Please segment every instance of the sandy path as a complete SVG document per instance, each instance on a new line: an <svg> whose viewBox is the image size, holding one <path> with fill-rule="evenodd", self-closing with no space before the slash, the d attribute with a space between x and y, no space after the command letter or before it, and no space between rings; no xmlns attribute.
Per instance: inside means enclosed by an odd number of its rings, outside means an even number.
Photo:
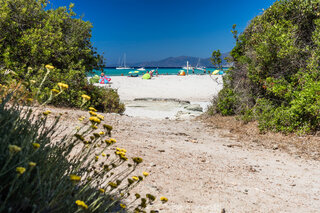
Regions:
<svg viewBox="0 0 320 213"><path fill-rule="evenodd" d="M239 147L240 142L219 136L222 130L212 129L206 129L202 122L195 120L178 121L174 120L156 120L113 115L106 115L107 121L114 126L113 136L118 140L117 146L127 148L129 156L141 156L144 160L141 171L150 171L150 176L136 190L143 193L151 192L156 195L169 197L169 203L162 205L155 204L155 208L163 212L179 212L183 213L192 212L198 213L205 212L221 212L222 207L228 212L320 212L320 163L316 161L297 159L278 150L267 150L257 146L248 148ZM79 116L87 114L80 111L63 110L68 112L68 116L64 116L63 123L71 129L78 123L71 123L70 119L75 120Z"/></svg>

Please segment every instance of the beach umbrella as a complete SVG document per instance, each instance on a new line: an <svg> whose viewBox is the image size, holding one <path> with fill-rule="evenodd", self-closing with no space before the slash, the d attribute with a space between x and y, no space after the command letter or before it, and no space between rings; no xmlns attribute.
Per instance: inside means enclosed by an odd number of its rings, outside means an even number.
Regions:
<svg viewBox="0 0 320 213"><path fill-rule="evenodd" d="M139 71L130 71L129 74L139 74Z"/></svg>
<svg viewBox="0 0 320 213"><path fill-rule="evenodd" d="M142 78L143 79L150 79L151 77L149 73L147 73L143 75Z"/></svg>
<svg viewBox="0 0 320 213"><path fill-rule="evenodd" d="M131 77L137 77L139 75L139 71L130 71L129 73Z"/></svg>
<svg viewBox="0 0 320 213"><path fill-rule="evenodd" d="M184 70L180 70L180 71L179 75L184 76L185 76L185 71Z"/></svg>
<svg viewBox="0 0 320 213"><path fill-rule="evenodd" d="M219 70L214 70L212 73L212 75L217 75L219 72Z"/></svg>

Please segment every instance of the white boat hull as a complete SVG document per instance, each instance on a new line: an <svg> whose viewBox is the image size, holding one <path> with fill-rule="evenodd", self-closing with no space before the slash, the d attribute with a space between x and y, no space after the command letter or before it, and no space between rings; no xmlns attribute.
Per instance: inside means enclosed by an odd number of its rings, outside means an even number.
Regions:
<svg viewBox="0 0 320 213"><path fill-rule="evenodd" d="M116 67L116 69L121 70L126 70L131 69L133 68L125 67Z"/></svg>

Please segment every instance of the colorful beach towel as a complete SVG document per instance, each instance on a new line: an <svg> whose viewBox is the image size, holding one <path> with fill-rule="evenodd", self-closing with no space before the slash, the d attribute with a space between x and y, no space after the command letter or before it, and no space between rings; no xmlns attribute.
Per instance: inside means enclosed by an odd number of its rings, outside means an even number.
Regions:
<svg viewBox="0 0 320 213"><path fill-rule="evenodd" d="M100 77L99 83L102 84L108 84L111 80L111 78L107 76L102 76L104 77Z"/></svg>

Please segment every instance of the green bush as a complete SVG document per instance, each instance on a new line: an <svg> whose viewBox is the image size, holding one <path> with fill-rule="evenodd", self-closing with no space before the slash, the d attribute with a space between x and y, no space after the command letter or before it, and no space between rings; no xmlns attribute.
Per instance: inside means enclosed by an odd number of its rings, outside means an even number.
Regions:
<svg viewBox="0 0 320 213"><path fill-rule="evenodd" d="M217 97L212 101L212 106L209 107L209 114L212 115L216 113L219 113L226 116L229 115L234 115L238 97L237 98L237 94L231 89L227 88L223 88L219 93Z"/></svg>
<svg viewBox="0 0 320 213"><path fill-rule="evenodd" d="M95 107L98 111L105 112L122 113L125 111L125 107L123 103L120 102L120 99L118 94L116 90L110 88L98 87L94 86L91 84L87 85L82 89L88 94L90 94L91 100L85 105Z"/></svg>
<svg viewBox="0 0 320 213"><path fill-rule="evenodd" d="M98 75L94 75L91 79L90 77L90 82L91 84L98 83L99 83L100 77Z"/></svg>
<svg viewBox="0 0 320 213"><path fill-rule="evenodd" d="M236 31L233 30L236 40L236 45L231 52L230 60L234 65L227 75L224 86L229 90L222 89L220 96L227 96L227 98L221 99L217 104L227 108L228 109L232 108L237 115L244 115L249 113L255 119L259 121L259 125L262 130L268 130L288 132L292 132L297 131L305 133L318 130L320 122L319 116L320 74L319 70L320 60L320 10L319 1L292 0L281 0L275 2L271 7L267 9L260 15L254 18L242 34L238 36ZM236 92L238 99L234 102L227 102L233 105L226 105L225 100L233 100L234 96ZM229 92L230 88L234 92Z"/></svg>
<svg viewBox="0 0 320 213"><path fill-rule="evenodd" d="M11 100L9 95L2 99L0 103L0 179L1 183L0 192L0 212L20 212L24 213L35 212L121 212L135 209L137 213L142 211L154 201L155 197L149 194L145 197L136 194L135 202L127 205L121 202L130 195L130 191L146 177L148 173L130 177L142 160L139 156L129 160L126 155L126 150L117 148L115 152L110 148L117 140L110 138L112 127L106 124L102 125L105 130L101 131L96 130L105 117L95 113L93 107L89 113L93 116L88 119L84 117L79 118L80 126L77 130L61 135L61 128L59 131L59 116L50 126L47 121L51 111L39 112L37 108L22 107ZM0 88L0 97L3 92Z"/></svg>
<svg viewBox="0 0 320 213"><path fill-rule="evenodd" d="M0 6L0 83L9 86L13 81L22 83L26 91L30 92L29 96L34 98L41 103L45 101L50 97L51 89L59 89L56 84L60 82L69 84L68 93L61 94L53 103L57 106L74 107L80 107L82 104L81 94L86 94L92 97L91 101L95 103L93 105L105 112L120 112L124 111L123 106L115 95L115 91L99 89L89 90L88 87L93 88L87 83L86 73L91 73L94 68L99 69L104 66L103 59L92 46L90 41L92 24L77 17L72 9L75 5L71 4L68 8L64 7L60 7L56 9L50 9L48 1L44 0L3 0ZM50 73L44 66L48 64L53 65L55 69L50 69ZM39 86L41 85L41 95L37 95ZM112 103L105 103L109 99ZM46 75L45 82L41 83Z"/></svg>

